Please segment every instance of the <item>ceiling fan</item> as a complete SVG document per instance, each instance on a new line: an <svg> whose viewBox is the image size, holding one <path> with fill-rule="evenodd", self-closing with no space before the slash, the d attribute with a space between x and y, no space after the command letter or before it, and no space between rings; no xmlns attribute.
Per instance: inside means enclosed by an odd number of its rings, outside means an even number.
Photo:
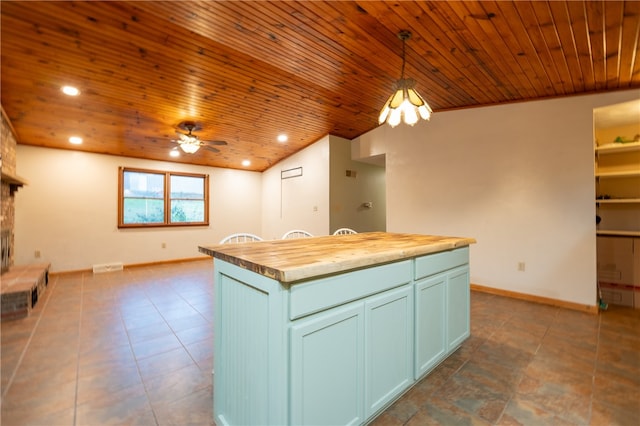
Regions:
<svg viewBox="0 0 640 426"><path fill-rule="evenodd" d="M178 144L179 147L186 153L192 154L198 151L201 147L213 152L221 152L213 145L227 145L226 141L219 140L207 141L203 141L196 135L192 134L193 131L197 131L202 129L201 124L191 121L183 121L176 126L181 130L189 132L185 134L179 131L175 131L179 138L171 141Z"/></svg>

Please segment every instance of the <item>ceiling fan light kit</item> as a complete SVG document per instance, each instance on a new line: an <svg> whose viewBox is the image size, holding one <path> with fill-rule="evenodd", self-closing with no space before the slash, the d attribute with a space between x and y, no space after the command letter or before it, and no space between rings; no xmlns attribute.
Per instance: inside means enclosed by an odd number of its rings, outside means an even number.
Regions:
<svg viewBox="0 0 640 426"><path fill-rule="evenodd" d="M202 127L198 124L192 121L184 121L179 123L177 127L188 132L187 134L176 132L180 138L174 141L185 153L194 154L203 146L207 149L214 152L219 152L219 150L210 145L227 145L226 141L203 141L198 138L198 136L192 134L192 131L201 130Z"/></svg>
<svg viewBox="0 0 640 426"><path fill-rule="evenodd" d="M197 141L190 142L180 141L182 142L178 142L180 147L185 153L192 154L196 153L199 149L201 144Z"/></svg>
<svg viewBox="0 0 640 426"><path fill-rule="evenodd" d="M382 110L379 117L379 124L386 122L392 127L396 126L402 121L412 126L419 121L419 117L425 120L429 120L432 112L431 108L424 99L415 89L415 80L404 77L405 61L405 41L412 37L409 31L404 30L399 32L398 37L403 41L401 78L397 81L394 93L389 97Z"/></svg>

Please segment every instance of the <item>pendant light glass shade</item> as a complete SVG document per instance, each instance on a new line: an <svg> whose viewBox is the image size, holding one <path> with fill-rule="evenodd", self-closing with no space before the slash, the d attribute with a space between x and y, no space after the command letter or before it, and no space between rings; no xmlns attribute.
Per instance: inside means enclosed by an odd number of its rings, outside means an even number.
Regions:
<svg viewBox="0 0 640 426"><path fill-rule="evenodd" d="M402 73L401 78L397 81L395 92L389 97L382 110L379 117L379 124L386 122L392 127L396 126L402 121L412 126L419 121L419 117L425 120L429 120L432 110L424 99L415 89L415 80L408 78L404 79L405 57L405 41L411 37L411 33L407 31L402 31L397 35L403 41L402 66Z"/></svg>
<svg viewBox="0 0 640 426"><path fill-rule="evenodd" d="M414 87L415 83L413 79L399 79L396 90L389 98L382 109L379 118L380 125L386 121L394 128L402 121L410 125L417 123L419 117L425 120L429 120L432 110L423 98L417 92Z"/></svg>

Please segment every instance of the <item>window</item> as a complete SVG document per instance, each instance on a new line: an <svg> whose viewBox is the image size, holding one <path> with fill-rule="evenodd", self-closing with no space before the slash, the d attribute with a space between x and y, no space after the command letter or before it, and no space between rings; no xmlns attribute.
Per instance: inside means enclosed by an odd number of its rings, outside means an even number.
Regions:
<svg viewBox="0 0 640 426"><path fill-rule="evenodd" d="M188 226L193 225L208 225L208 175L172 172L154 171L120 167L119 179L118 227Z"/></svg>

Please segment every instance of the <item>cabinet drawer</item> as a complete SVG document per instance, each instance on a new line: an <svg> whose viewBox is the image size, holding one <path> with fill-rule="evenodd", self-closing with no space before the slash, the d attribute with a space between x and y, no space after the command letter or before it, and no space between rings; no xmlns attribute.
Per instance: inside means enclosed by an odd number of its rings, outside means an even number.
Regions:
<svg viewBox="0 0 640 426"><path fill-rule="evenodd" d="M412 282L412 260L403 261L331 276L307 282L292 285L289 298L289 318L292 320L377 293Z"/></svg>
<svg viewBox="0 0 640 426"><path fill-rule="evenodd" d="M469 263L469 247L463 247L454 250L423 256L416 259L415 264L415 279L419 279L425 277L462 265Z"/></svg>

